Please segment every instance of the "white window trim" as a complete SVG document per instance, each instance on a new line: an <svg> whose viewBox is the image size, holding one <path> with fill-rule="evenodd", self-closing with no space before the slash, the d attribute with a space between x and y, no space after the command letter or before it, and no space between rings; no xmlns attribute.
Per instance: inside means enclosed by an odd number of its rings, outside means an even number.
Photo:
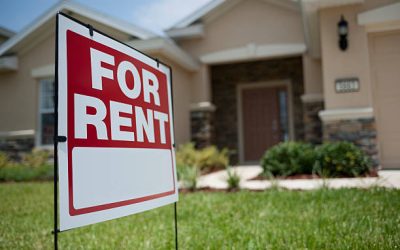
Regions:
<svg viewBox="0 0 400 250"><path fill-rule="evenodd" d="M43 81L49 80L54 82L54 77L47 77L39 80L39 89L38 98L37 117L38 117L37 124L37 131L35 139L35 147L41 149L53 149L53 144L43 144L41 143L42 133L42 114L56 113L54 111L56 110L52 109L42 109L41 106L42 95Z"/></svg>

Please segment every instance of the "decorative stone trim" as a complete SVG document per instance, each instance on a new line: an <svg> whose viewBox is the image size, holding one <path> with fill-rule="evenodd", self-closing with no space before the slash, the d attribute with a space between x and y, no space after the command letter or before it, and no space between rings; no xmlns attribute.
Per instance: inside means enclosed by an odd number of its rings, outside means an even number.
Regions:
<svg viewBox="0 0 400 250"><path fill-rule="evenodd" d="M308 94L305 94L301 96L301 99L303 103L321 102L323 102L324 99L323 94L319 93L312 93Z"/></svg>
<svg viewBox="0 0 400 250"><path fill-rule="evenodd" d="M191 139L195 144L196 148L203 148L212 145L214 134L214 112L216 109L214 105L208 102L203 102L191 105Z"/></svg>
<svg viewBox="0 0 400 250"><path fill-rule="evenodd" d="M29 136L27 137L34 136L35 132L33 129L31 130L27 130L9 131L4 131L0 132L0 138L17 137L24 137Z"/></svg>
<svg viewBox="0 0 400 250"><path fill-rule="evenodd" d="M48 65L32 69L31 71L31 75L33 78L37 78L52 77L54 76L55 67L54 64L49 64L51 65Z"/></svg>
<svg viewBox="0 0 400 250"><path fill-rule="evenodd" d="M348 141L353 143L359 147L371 157L373 161L374 167L377 168L379 164L378 148L377 143L377 138L376 123L374 118L355 118L353 119L339 120L324 122L324 140L331 141Z"/></svg>
<svg viewBox="0 0 400 250"><path fill-rule="evenodd" d="M192 112L199 111L209 111L214 112L216 109L215 105L209 102L201 102L197 103L191 104L190 109Z"/></svg>
<svg viewBox="0 0 400 250"><path fill-rule="evenodd" d="M19 161L22 159L23 155L29 152L33 149L34 145L34 136L18 136L16 137L4 137L0 138L0 151L4 152L13 160Z"/></svg>
<svg viewBox="0 0 400 250"><path fill-rule="evenodd" d="M322 143L322 122L319 116L318 115L319 112L324 109L324 104L322 100L321 101L307 102L303 102L303 108L304 130L304 137L305 141L315 144L319 144Z"/></svg>
<svg viewBox="0 0 400 250"><path fill-rule="evenodd" d="M366 108L345 109L343 109L323 110L319 112L319 117L320 117L322 121L326 122L330 121L334 121L352 119L365 119L372 118L374 117L373 113L373 109L372 107L368 107Z"/></svg>

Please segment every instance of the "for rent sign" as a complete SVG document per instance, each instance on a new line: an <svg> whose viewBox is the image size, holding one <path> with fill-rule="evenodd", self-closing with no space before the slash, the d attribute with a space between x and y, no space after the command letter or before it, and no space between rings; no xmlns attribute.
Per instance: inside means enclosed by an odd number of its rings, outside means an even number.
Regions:
<svg viewBox="0 0 400 250"><path fill-rule="evenodd" d="M88 27L59 14L58 23L58 136L67 136L67 142L58 143L60 208L60 229L64 230L144 211L177 201L178 197L175 167L170 68L158 63L151 58L121 43L95 31L91 35Z"/></svg>

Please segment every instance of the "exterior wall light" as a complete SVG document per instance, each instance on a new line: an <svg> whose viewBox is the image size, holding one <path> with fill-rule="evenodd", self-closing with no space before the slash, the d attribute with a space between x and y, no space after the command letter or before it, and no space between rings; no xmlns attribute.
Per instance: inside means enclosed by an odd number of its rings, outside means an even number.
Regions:
<svg viewBox="0 0 400 250"><path fill-rule="evenodd" d="M348 28L348 22L345 20L343 15L341 15L341 19L340 20L337 24L338 28L339 42L339 48L343 51L345 51L348 47L348 40L347 38L349 29Z"/></svg>

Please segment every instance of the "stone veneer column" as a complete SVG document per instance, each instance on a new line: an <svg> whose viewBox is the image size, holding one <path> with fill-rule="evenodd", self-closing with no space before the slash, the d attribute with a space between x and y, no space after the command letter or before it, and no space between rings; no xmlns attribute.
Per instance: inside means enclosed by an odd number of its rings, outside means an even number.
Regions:
<svg viewBox="0 0 400 250"><path fill-rule="evenodd" d="M28 153L33 149L34 145L34 141L35 141L33 136L9 136L5 137L1 137L0 140L0 151L5 152L12 160L16 160L17 161L21 160L24 154Z"/></svg>
<svg viewBox="0 0 400 250"><path fill-rule="evenodd" d="M203 148L212 145L214 141L214 113L216 109L214 105L208 102L202 102L191 105L191 141L194 142L197 148Z"/></svg>
<svg viewBox="0 0 400 250"><path fill-rule="evenodd" d="M323 130L324 140L329 141L348 141L353 143L359 147L372 158L374 167L377 168L379 165L378 144L377 137L376 121L372 113L372 108L368 108L364 109L355 109L350 112L336 111L323 111L319 113L323 121Z"/></svg>
<svg viewBox="0 0 400 250"><path fill-rule="evenodd" d="M301 99L302 99L303 103L303 110L304 132L304 140L313 144L321 144L323 135L322 130L322 122L319 116L319 112L324 109L324 104L322 94L310 94L306 95L303 95Z"/></svg>

